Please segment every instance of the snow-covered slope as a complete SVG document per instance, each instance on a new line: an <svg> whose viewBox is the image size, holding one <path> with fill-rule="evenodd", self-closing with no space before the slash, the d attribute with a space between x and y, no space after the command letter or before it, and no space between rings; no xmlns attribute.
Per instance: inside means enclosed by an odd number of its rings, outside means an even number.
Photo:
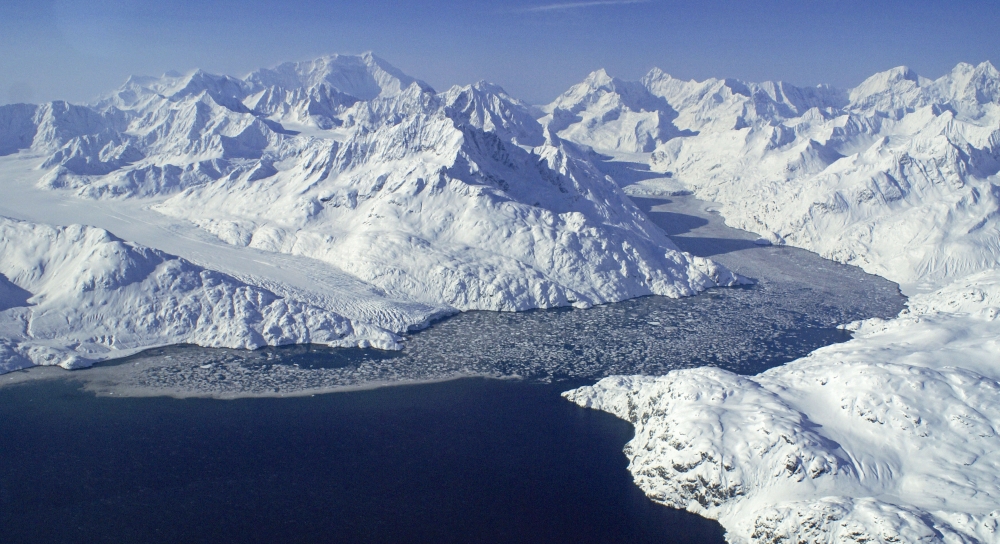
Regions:
<svg viewBox="0 0 1000 544"><path fill-rule="evenodd" d="M908 290L939 287L945 279L995 267L1000 253L997 176L1000 166L1000 75L988 61L976 66L961 64L937 80L922 78L903 66L875 75L848 92L825 87L799 88L783 83L748 84L733 80L679 81L655 69L638 84L673 110L672 130L659 137L647 132L657 142L649 160L652 170L705 199L716 201L730 225L759 233L776 242L795 245L900 282ZM547 122L564 137L612 153L641 151L627 141L635 131L623 126L611 109L588 106L589 114L568 125L555 112ZM593 76L550 105L552 111L571 111L566 104L608 104L608 89L593 84Z"/></svg>
<svg viewBox="0 0 1000 544"><path fill-rule="evenodd" d="M82 367L112 356L121 356L150 346L184 343L251 349L267 345L314 343L338 346L368 344L373 336L381 348L396 346L393 334L370 327L363 328L358 336L351 322L339 315L296 300L290 300L159 251L125 242L101 229L76 225L61 228L0 218L0 373L36 364L58 364L66 368Z"/></svg>
<svg viewBox="0 0 1000 544"><path fill-rule="evenodd" d="M611 377L564 395L580 405L608 411L636 425L635 438L625 447L636 482L654 500L721 520L730 542L1000 542L1000 325L1000 272L990 271L968 277L944 289L911 298L910 309L893 321L873 320L854 324L856 339L822 349L805 358L749 378L712 368L677 371L661 377Z"/></svg>
<svg viewBox="0 0 1000 544"><path fill-rule="evenodd" d="M539 125L504 94L479 86L449 91L443 101L414 87L392 102L398 121L386 124L378 102L364 113L376 119L356 121L372 128L357 132L345 142L311 140L291 158L273 163L275 172L264 180L248 174L194 187L156 207L159 211L193 221L232 243L324 259L383 289L424 301L441 301L460 309L493 309L512 310L577 303L586 305L646 294L687 295L730 278L704 260L680 254L616 188L571 148L556 139L526 150L515 141L545 140Z"/></svg>
<svg viewBox="0 0 1000 544"><path fill-rule="evenodd" d="M542 120L551 131L566 139L602 150L613 149L619 151L637 153L653 151L658 143L683 134L674 124L677 113L663 98L654 95L641 83L624 81L610 76L602 69L592 73L582 82L574 86L543 109L548 115Z"/></svg>
<svg viewBox="0 0 1000 544"><path fill-rule="evenodd" d="M244 104L255 113L286 123L297 123L325 128L331 128L342 124L340 117L348 107L358 102L397 96L413 85L425 91L432 91L430 86L403 73L385 61L369 53L360 56L332 55L305 62L285 63L272 69L260 69L246 77L249 92L243 99Z"/></svg>
<svg viewBox="0 0 1000 544"><path fill-rule="evenodd" d="M34 165L35 188L13 187L41 213L13 212L20 219L52 223L44 200L96 212L82 222L105 225L121 211L156 210L162 217L149 220L176 234L195 224L217 242L256 256L262 252L319 262L334 274L349 274L363 285L368 305L422 305L411 322L399 323L400 312L350 309L327 296L319 307L398 333L423 322L440 308L510 310L569 305L585 306L650 294L681 296L737 281L731 273L709 261L681 253L591 161L590 154L552 134L536 121L538 111L486 82L438 93L369 53L361 56L333 56L256 71L242 79L199 72L132 78L119 90L92 107L61 104L0 106L0 151L15 162ZM201 266L226 269L229 263L184 241ZM258 277L255 271L238 276L249 284L271 286L273 278ZM178 245L177 240L152 237L146 245Z"/></svg>

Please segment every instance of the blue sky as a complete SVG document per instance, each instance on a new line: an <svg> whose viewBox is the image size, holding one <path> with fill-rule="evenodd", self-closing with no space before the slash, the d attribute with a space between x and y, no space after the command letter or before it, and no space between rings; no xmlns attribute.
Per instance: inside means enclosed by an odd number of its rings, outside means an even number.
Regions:
<svg viewBox="0 0 1000 544"><path fill-rule="evenodd" d="M336 52L355 53L371 50L404 71L440 89L486 79L533 103L545 103L595 69L604 67L613 75L635 80L655 65L681 78L733 77L751 81L780 79L801 85L828 83L843 87L856 85L871 73L906 64L922 75L937 78L958 62L1000 61L1000 1L801 0L753 0L678 2L666 0L555 0L394 2L381 0L363 2L227 0L213 2L189 0L128 1L120 0L4 0L0 8L0 102L54 100L88 101L119 86L131 73L157 75L165 71L198 69L241 76L254 68Z"/></svg>

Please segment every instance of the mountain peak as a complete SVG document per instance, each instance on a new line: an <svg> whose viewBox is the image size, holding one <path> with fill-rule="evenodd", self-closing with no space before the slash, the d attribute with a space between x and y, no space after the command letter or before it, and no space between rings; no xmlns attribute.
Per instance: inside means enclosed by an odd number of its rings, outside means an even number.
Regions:
<svg viewBox="0 0 1000 544"><path fill-rule="evenodd" d="M472 88L481 92L506 96L510 95L500 86L485 80L480 80L470 86Z"/></svg>
<svg viewBox="0 0 1000 544"><path fill-rule="evenodd" d="M899 66L877 73L868 78L857 87L862 88L879 87L885 89L895 84L907 81L915 83L919 85L921 78L910 68L906 66Z"/></svg>
<svg viewBox="0 0 1000 544"><path fill-rule="evenodd" d="M333 54L306 61L283 63L273 68L256 70L246 77L246 81L261 88L276 87L287 89L305 88L310 89L326 84L341 92L362 100L369 100L381 96L396 96L416 82L424 91L432 91L431 87L425 83L407 75L384 60L369 52L359 55L347 55Z"/></svg>
<svg viewBox="0 0 1000 544"><path fill-rule="evenodd" d="M915 71L905 65L903 66L899 66L891 69L886 72L892 80L907 80L917 82L919 77Z"/></svg>
<svg viewBox="0 0 1000 544"><path fill-rule="evenodd" d="M953 82L966 81L976 81L995 80L1000 79L1000 74L991 62L987 60L977 65L963 62L958 63L949 73L944 76L944 79L948 79Z"/></svg>
<svg viewBox="0 0 1000 544"><path fill-rule="evenodd" d="M967 114L977 118L979 106L989 103L995 103L1000 102L1000 74L994 66L987 60L975 66L967 63L960 63L950 72L935 82L939 89L941 94L961 109L965 109Z"/></svg>
<svg viewBox="0 0 1000 544"><path fill-rule="evenodd" d="M643 82L647 82L661 80L667 80L667 81L675 79L669 74L664 71L658 67L654 67L647 72L647 74L640 80Z"/></svg>
<svg viewBox="0 0 1000 544"><path fill-rule="evenodd" d="M218 103L236 111L242 111L239 101L245 93L245 85L241 80L228 76L211 74L201 69L195 69L183 75L175 71L169 71L159 78L150 76L130 76L118 91L112 95L111 102L120 107L128 107L133 106L144 97L160 96L175 101L190 97L197 97L206 92Z"/></svg>
<svg viewBox="0 0 1000 544"><path fill-rule="evenodd" d="M988 59L975 66L964 63L960 63L959 66L964 65L968 67L968 71L972 73L976 77L992 79L996 79L1000 78L1000 73ZM959 68L956 65L956 70Z"/></svg>
<svg viewBox="0 0 1000 544"><path fill-rule="evenodd" d="M601 68L590 73L584 81L594 87L601 87L613 84L614 78L610 77L604 68Z"/></svg>
<svg viewBox="0 0 1000 544"><path fill-rule="evenodd" d="M906 66L900 66L872 75L855 88L850 90L849 97L851 102L858 104L874 101L878 103L878 108L887 111L911 102L906 96L916 92L929 81L917 75L913 70ZM883 97L883 100L875 97Z"/></svg>

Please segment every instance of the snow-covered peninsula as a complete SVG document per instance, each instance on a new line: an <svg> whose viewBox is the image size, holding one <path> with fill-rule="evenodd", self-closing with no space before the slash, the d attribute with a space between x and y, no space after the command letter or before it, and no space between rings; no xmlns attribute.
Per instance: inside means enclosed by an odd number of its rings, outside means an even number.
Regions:
<svg viewBox="0 0 1000 544"><path fill-rule="evenodd" d="M856 338L752 377L710 368L675 371L660 377L610 377L564 395L580 405L608 411L635 424L636 435L626 448L635 482L654 500L720 520L732 542L1000 542L1000 411L1000 323L1000 278L997 174L1000 169L1000 76L989 62L976 66L961 64L938 80L928 80L903 67L876 74L854 89L798 88L782 83L749 84L733 80L679 81L655 69L638 83L623 82L598 71L546 108L548 128L621 160L647 163L650 175L625 189L636 194L689 192L717 203L728 224L756 232L769 243L796 245L897 281L910 297L908 310L892 321L872 320L850 324Z"/></svg>
<svg viewBox="0 0 1000 544"><path fill-rule="evenodd" d="M11 297L5 295L0 325L10 331L0 369L10 370L33 364L83 365L150 346L182 342L210 346L251 347L301 342L396 347L402 333L440 315L469 309L516 310L572 305L582 307L651 294L682 296L737 281L726 269L678 250L592 162L593 157L537 123L535 110L485 82L438 93L371 54L358 56L331 56L256 71L241 79L202 72L131 78L122 88L93 105L53 104L0 106L0 216L6 217L0 256ZM161 279L160 260L200 276L215 275L233 286L210 295L190 292L205 286ZM61 278L95 274L88 252L109 253L102 265L116 279L88 284L46 280L57 268ZM39 244L21 232L46 240L114 240L115 246L92 248L74 242ZM186 326L172 326L161 312L178 303ZM190 296L210 296L211 304L180 304ZM134 254L154 255L158 263L139 264ZM257 306L245 309L240 297L258 298ZM135 273L114 272L134 265ZM280 299L281 311L269 309Z"/></svg>

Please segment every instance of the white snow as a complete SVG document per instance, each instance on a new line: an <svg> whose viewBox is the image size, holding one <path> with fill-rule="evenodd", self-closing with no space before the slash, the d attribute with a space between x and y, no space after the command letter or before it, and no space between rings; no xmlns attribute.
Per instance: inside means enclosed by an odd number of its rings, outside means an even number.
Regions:
<svg viewBox="0 0 1000 544"><path fill-rule="evenodd" d="M989 62L976 66L961 64L942 78L929 81L902 67L871 77L854 90L798 89L782 84L745 84L730 81L680 82L654 69L642 82L654 95L664 97L676 112L675 127L696 133L661 140L649 158L653 171L718 204L728 224L760 233L762 243L798 245L900 282L912 298L898 319L854 322L855 338L750 378L713 368L675 371L660 377L612 377L564 394L579 405L608 411L635 424L636 435L626 448L635 482L654 500L720 520L730 542L1000 542L1000 322L1000 284L997 174L1000 165L1000 76ZM628 187L639 194L665 184L650 180ZM610 147L596 150L617 155L635 150Z"/></svg>
<svg viewBox="0 0 1000 544"><path fill-rule="evenodd" d="M637 483L656 500L721 520L732 542L1000 542L1000 365L1000 266L1000 75L991 64L962 65L933 81L903 67L876 74L852 90L730 80L680 81L655 69L638 82L624 82L600 70L539 111L486 82L438 93L370 54L290 63L237 78L201 72L134 78L94 106L54 104L0 106L0 372L35 364L83 365L151 346L182 342L243 348L298 342L396 347L401 333L448 312L470 309L511 310L608 302L653 293L678 297L737 280L727 269L679 251L595 164L602 154L650 164L649 179L627 181L634 195L692 193L715 203L730 225L759 233L761 243L796 245L898 281L911 296L909 310L895 320L852 323L856 338L751 378L705 367L657 377L613 377L566 394L572 401L629 419L638 431L627 450Z"/></svg>
<svg viewBox="0 0 1000 544"><path fill-rule="evenodd" d="M684 297L711 286L733 284L737 277L710 261L682 253L591 162L593 156L545 130L535 119L541 113L485 81L439 94L369 53L359 56L331 56L254 72L242 79L205 73L130 78L122 88L92 107L61 103L0 107L0 177L4 195L0 215L44 226L77 223L102 228L126 240L167 252L293 303L343 317L356 334L343 336L361 345L398 346L396 335L445 313L470 309L515 310L571 305L582 307L650 294ZM51 333L63 355L93 358L91 348L68 338L69 327ZM268 343L320 341L314 331L243 341L247 348ZM227 334L185 333L184 340L207 346L236 345ZM112 357L143 345L159 345L175 338L134 335L127 350L100 355ZM70 260L68 274L84 273L89 263ZM205 309L191 317L209 322L221 319ZM8 278L14 287L39 295L17 277ZM5 240L9 251L20 251L20 239ZM154 300L136 312L156 314ZM107 333L125 337L129 323ZM62 259L61 255L39 255L37 262ZM77 308L100 331L99 319Z"/></svg>

